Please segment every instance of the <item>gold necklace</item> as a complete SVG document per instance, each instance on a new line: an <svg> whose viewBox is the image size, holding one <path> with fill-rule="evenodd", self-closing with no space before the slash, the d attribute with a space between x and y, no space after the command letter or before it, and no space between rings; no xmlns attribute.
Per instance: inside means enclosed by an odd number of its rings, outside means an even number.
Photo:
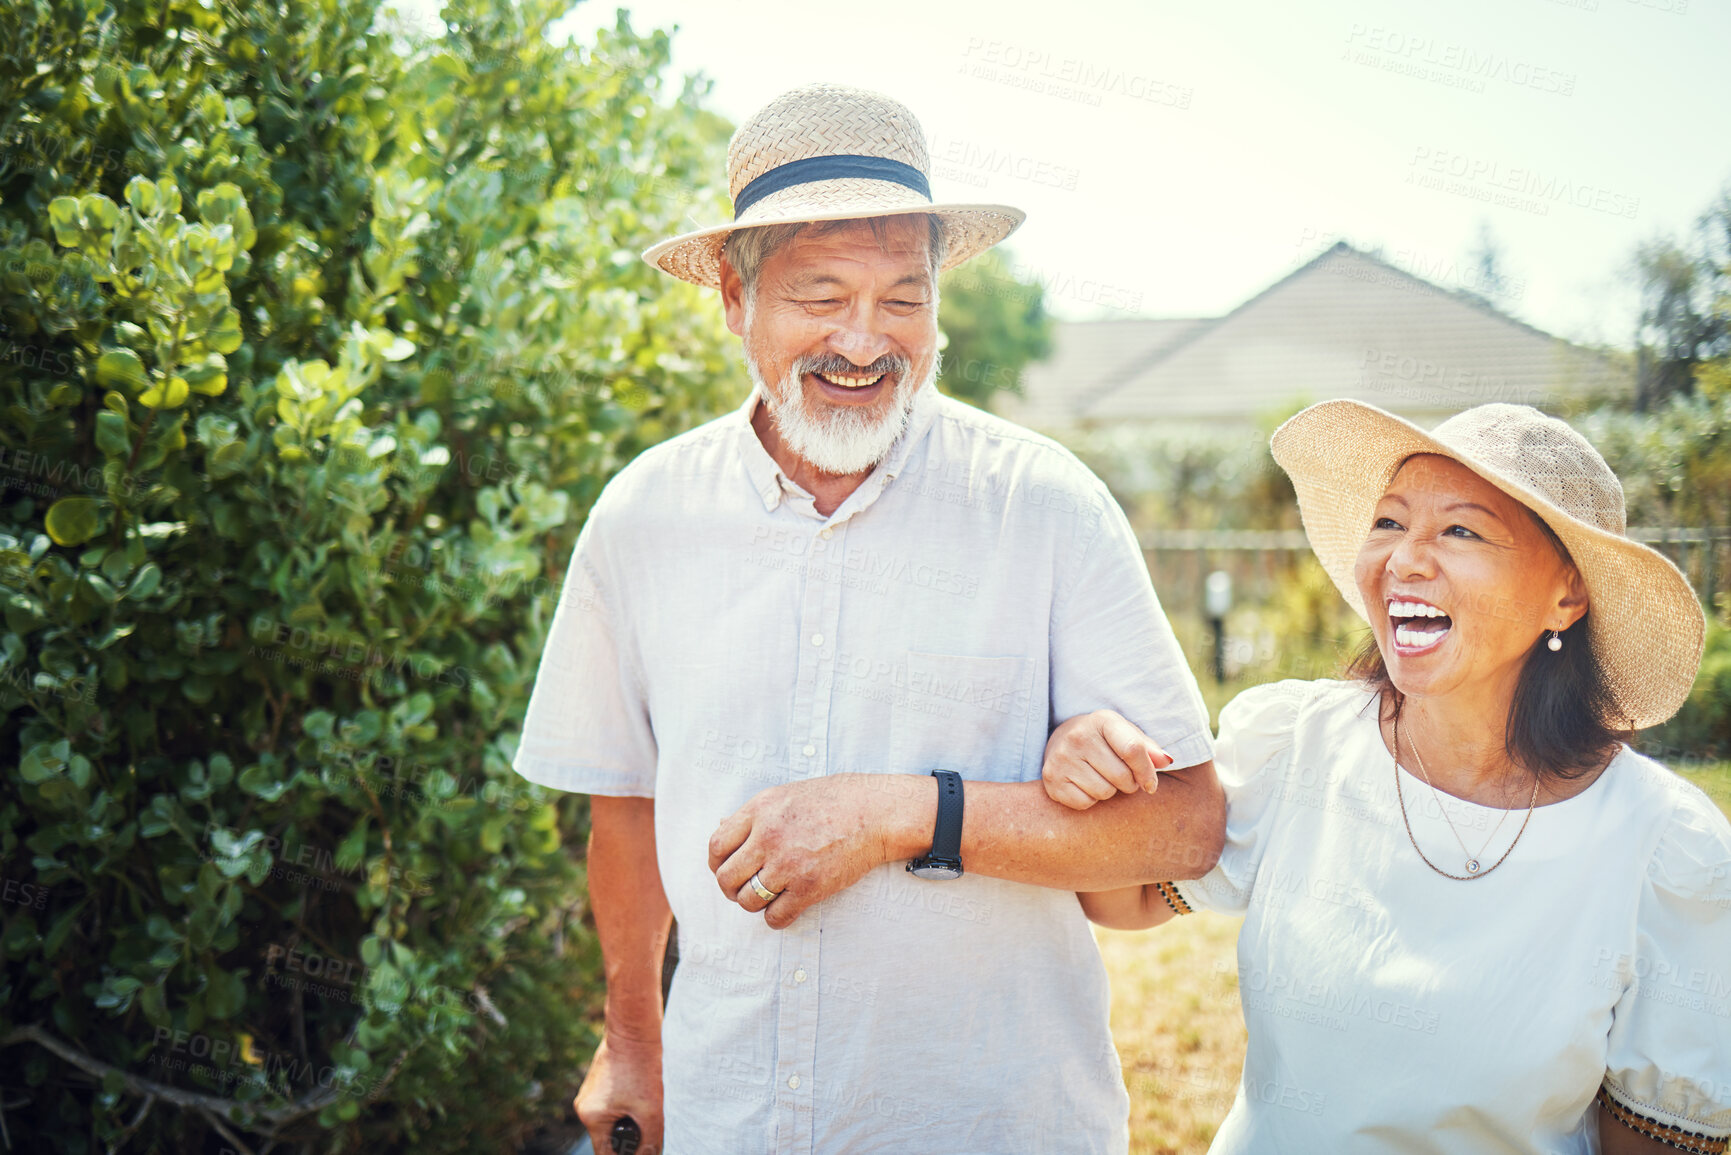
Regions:
<svg viewBox="0 0 1731 1155"><path fill-rule="evenodd" d="M1431 862L1418 845L1411 828L1400 785L1398 760L1399 750L1398 720L1400 711L1397 706L1393 722L1394 752L1393 762L1396 790L1404 823L1409 839L1422 861L1435 872L1453 880L1470 881L1485 877L1506 861L1523 834L1535 808L1539 782L1536 775L1532 796L1527 814L1514 840L1500 858L1488 868L1463 875L1455 875L1441 869ZM1469 859L1468 866L1470 872L1476 860Z"/></svg>
<svg viewBox="0 0 1731 1155"><path fill-rule="evenodd" d="M1477 875L1481 870L1480 859L1499 831L1509 812L1505 809L1499 809L1499 820L1487 837L1476 855L1469 851L1433 783L1429 778L1419 750L1409 739L1408 745L1416 760L1422 776L1431 792L1440 812L1460 847L1465 859L1464 867L1469 875Z"/></svg>

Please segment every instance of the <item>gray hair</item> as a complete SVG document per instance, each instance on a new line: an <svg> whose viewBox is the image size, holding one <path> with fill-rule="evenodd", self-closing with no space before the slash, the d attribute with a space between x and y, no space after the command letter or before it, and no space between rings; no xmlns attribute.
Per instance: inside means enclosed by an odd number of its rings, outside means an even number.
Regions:
<svg viewBox="0 0 1731 1155"><path fill-rule="evenodd" d="M831 221L781 223L738 229L729 234L722 248L722 255L741 277L748 308L755 293L756 279L765 260L809 227L815 235L824 235L857 225L859 218ZM947 235L939 216L928 214L907 214L909 216L924 215L928 223L930 269L935 297L939 274L948 250ZM863 218L881 247L887 243L887 216Z"/></svg>

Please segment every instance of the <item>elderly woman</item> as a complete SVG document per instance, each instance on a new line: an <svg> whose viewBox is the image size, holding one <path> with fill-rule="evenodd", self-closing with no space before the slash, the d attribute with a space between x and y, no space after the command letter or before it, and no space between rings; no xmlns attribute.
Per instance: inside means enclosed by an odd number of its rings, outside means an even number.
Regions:
<svg viewBox="0 0 1731 1155"><path fill-rule="evenodd" d="M1092 920L1116 928L1147 928L1199 907L1245 916L1237 951L1248 1049L1238 1095L1211 1148L1216 1152L1725 1152L1731 1122L1731 826L1702 792L1623 742L1635 730L1665 721L1685 699L1700 659L1704 615L1684 579L1664 557L1624 536L1622 487L1595 450L1568 425L1524 406L1486 405L1459 414L1430 433L1371 406L1337 400L1305 409L1274 434L1274 457L1292 477L1313 551L1374 636L1344 681L1282 682L1245 691L1221 712L1216 766L1230 794L1227 849L1204 879L1079 896ZM1151 778L1066 722L1048 746L1047 792L1077 808Z"/></svg>

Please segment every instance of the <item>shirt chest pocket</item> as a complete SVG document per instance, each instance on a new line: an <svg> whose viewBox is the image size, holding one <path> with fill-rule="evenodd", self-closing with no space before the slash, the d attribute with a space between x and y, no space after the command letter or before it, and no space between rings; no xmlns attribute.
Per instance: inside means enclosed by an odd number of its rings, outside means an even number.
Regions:
<svg viewBox="0 0 1731 1155"><path fill-rule="evenodd" d="M966 779L1012 782L1034 779L1040 771L1037 758L1030 767L1027 757L1031 735L1037 731L1044 748L1046 708L1044 696L1034 694L1035 659L1018 656L976 656L906 651L906 680L892 713L889 773L926 774L935 769L954 769Z"/></svg>

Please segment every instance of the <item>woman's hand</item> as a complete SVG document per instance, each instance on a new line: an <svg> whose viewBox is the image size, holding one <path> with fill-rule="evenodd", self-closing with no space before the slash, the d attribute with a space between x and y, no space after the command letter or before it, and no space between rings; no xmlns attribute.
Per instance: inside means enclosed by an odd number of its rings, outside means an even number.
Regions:
<svg viewBox="0 0 1731 1155"><path fill-rule="evenodd" d="M1143 790L1154 794L1158 785L1157 771L1170 765L1173 760L1131 722L1111 710L1100 710L1066 720L1052 732L1045 749L1042 778L1048 797L1071 809L1084 810L1116 794Z"/></svg>

